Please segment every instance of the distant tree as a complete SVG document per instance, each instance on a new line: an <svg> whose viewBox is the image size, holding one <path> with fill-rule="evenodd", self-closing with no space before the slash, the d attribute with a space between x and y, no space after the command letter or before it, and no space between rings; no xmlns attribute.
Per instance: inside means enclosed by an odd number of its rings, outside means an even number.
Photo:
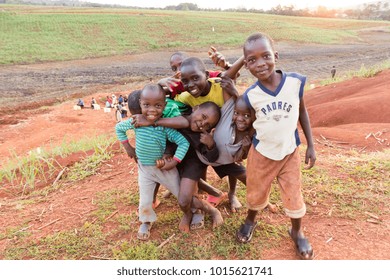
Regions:
<svg viewBox="0 0 390 280"><path fill-rule="evenodd" d="M188 11L189 10L199 10L198 6L196 4L190 3L180 3L180 4L176 6L176 10Z"/></svg>

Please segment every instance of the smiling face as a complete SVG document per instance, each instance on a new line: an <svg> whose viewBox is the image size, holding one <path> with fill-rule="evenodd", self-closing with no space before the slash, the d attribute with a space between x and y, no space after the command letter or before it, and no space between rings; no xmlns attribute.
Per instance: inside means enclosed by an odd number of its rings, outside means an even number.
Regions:
<svg viewBox="0 0 390 280"><path fill-rule="evenodd" d="M270 41L267 37L263 37L252 40L247 41L244 46L245 65L252 75L256 77L260 81L266 81L271 78L275 75L275 64L278 59L278 52L274 51L272 45Z"/></svg>
<svg viewBox="0 0 390 280"><path fill-rule="evenodd" d="M192 96L196 98L203 95L207 95L210 89L210 85L208 81L208 75L203 64L200 60L194 58L190 58L183 61L181 68L181 81L183 84L185 90L189 92Z"/></svg>
<svg viewBox="0 0 390 280"><path fill-rule="evenodd" d="M146 119L153 122L157 120L161 117L166 104L165 98L164 94L159 87L155 85L147 86L142 90L140 97L140 104L142 112Z"/></svg>
<svg viewBox="0 0 390 280"><path fill-rule="evenodd" d="M243 98L238 98L235 105L233 117L233 121L235 125L237 130L242 132L245 131L249 130L251 127L253 122L250 109L245 102Z"/></svg>
<svg viewBox="0 0 390 280"><path fill-rule="evenodd" d="M208 131L217 125L218 122L220 117L220 113L216 110L220 110L218 108L214 107L202 107L196 106L193 110L190 121L190 128L193 132L197 132Z"/></svg>

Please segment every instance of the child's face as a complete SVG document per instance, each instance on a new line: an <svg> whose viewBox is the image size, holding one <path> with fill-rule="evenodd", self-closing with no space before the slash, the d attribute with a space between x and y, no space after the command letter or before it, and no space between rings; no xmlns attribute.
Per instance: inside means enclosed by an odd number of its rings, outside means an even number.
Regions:
<svg viewBox="0 0 390 280"><path fill-rule="evenodd" d="M256 77L260 81L264 81L266 80L275 73L275 64L278 58L278 53L273 50L271 44L267 39L263 38L250 42L245 45L244 52L245 60L245 65L252 75Z"/></svg>
<svg viewBox="0 0 390 280"><path fill-rule="evenodd" d="M183 59L182 57L178 55L174 55L171 59L170 61L170 65L172 70L176 75L179 71L180 73L181 66Z"/></svg>
<svg viewBox="0 0 390 280"><path fill-rule="evenodd" d="M217 125L218 120L215 112L216 111L211 108L204 108L194 107L193 111L191 115L190 124L190 128L193 132L197 132L208 131Z"/></svg>
<svg viewBox="0 0 390 280"><path fill-rule="evenodd" d="M164 95L162 94L157 90L146 90L144 91L143 91L140 97L140 104L142 112L142 113L146 118L148 120L153 122L159 119L162 115L162 113L165 107L166 103Z"/></svg>
<svg viewBox="0 0 390 280"><path fill-rule="evenodd" d="M192 96L196 98L200 96L204 93L208 94L208 76L206 72L202 71L195 65L187 65L181 68L181 80L183 84L185 90L189 92Z"/></svg>
<svg viewBox="0 0 390 280"><path fill-rule="evenodd" d="M235 124L237 130L242 132L250 129L253 121L251 116L251 112L244 100L240 99L238 99L235 105L233 117L233 121Z"/></svg>

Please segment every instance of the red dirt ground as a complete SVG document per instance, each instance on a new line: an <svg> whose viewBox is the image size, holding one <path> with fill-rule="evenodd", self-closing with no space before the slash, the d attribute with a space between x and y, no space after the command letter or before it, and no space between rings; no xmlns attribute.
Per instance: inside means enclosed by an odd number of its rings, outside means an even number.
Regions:
<svg viewBox="0 0 390 280"><path fill-rule="evenodd" d="M352 80L313 89L305 93L305 102L309 112L318 155L318 164L322 153L332 153L334 148L340 148L347 151L352 148L361 152L389 149L390 137L390 85L390 71L384 71L375 77L366 79L356 77ZM19 195L8 189L0 189L0 228L19 226L25 221L29 221L34 238L38 239L51 233L81 226L88 218L87 214L95 209L93 198L96 192L114 188L125 189L131 184L136 184L137 166L122 153L117 153L109 162L103 165L98 174L90 177L60 191L51 193L46 200L23 208L18 202ZM12 116L2 114L3 120L1 125L0 146L0 163L4 164L9 156L9 150L14 149L16 154L23 155L34 149L59 145L65 140L79 139L87 135L97 135L114 132L115 119L113 112L109 113L87 109L76 111L72 109L76 99L43 109L29 110L21 112L13 112ZM390 237L388 233L390 217L384 215L382 224L368 223L364 220L355 221L334 218L324 214L326 210L317 205L305 219L305 230L308 234L316 251L316 259L362 260L390 259ZM281 249L292 245L289 239L281 242L280 248L265 251L261 259L295 259L294 251ZM270 223L285 219L283 214L266 214L266 218ZM14 240L2 239L0 243L0 259L4 257L2 253ZM63 160L62 165L66 166L80 159L80 154L75 154ZM93 95L102 104L107 92L103 91ZM121 177L129 173L135 175L124 184ZM84 98L88 105L92 95ZM13 214L16 209L22 209L17 216ZM58 221L49 226L41 227L53 221ZM129 93L116 91L116 95ZM131 209L119 209L121 213ZM11 121L16 119L23 120L19 122ZM131 237L122 236L117 239Z"/></svg>

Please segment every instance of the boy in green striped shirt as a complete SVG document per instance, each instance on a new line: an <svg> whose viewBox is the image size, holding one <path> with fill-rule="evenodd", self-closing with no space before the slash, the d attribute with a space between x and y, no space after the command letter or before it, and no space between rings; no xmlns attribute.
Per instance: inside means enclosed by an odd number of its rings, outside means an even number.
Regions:
<svg viewBox="0 0 390 280"><path fill-rule="evenodd" d="M140 240L147 240L150 235L150 231L153 222L157 220L157 216L152 206L155 188L157 183L164 185L177 199L179 191L180 179L176 166L185 156L189 147L189 143L179 132L174 129L158 126L157 125L137 128L132 125L131 121L118 123L115 128L118 139L120 140L129 156L137 159L138 166L139 202L139 219L141 223L137 236ZM142 113L146 119L156 124L161 117L166 104L165 95L160 86L152 84L144 86L140 96L140 102ZM163 156L166 146L167 140L176 144L177 148L172 160L164 159ZM131 146L127 138L126 132L129 128L135 130L136 147L135 149Z"/></svg>

